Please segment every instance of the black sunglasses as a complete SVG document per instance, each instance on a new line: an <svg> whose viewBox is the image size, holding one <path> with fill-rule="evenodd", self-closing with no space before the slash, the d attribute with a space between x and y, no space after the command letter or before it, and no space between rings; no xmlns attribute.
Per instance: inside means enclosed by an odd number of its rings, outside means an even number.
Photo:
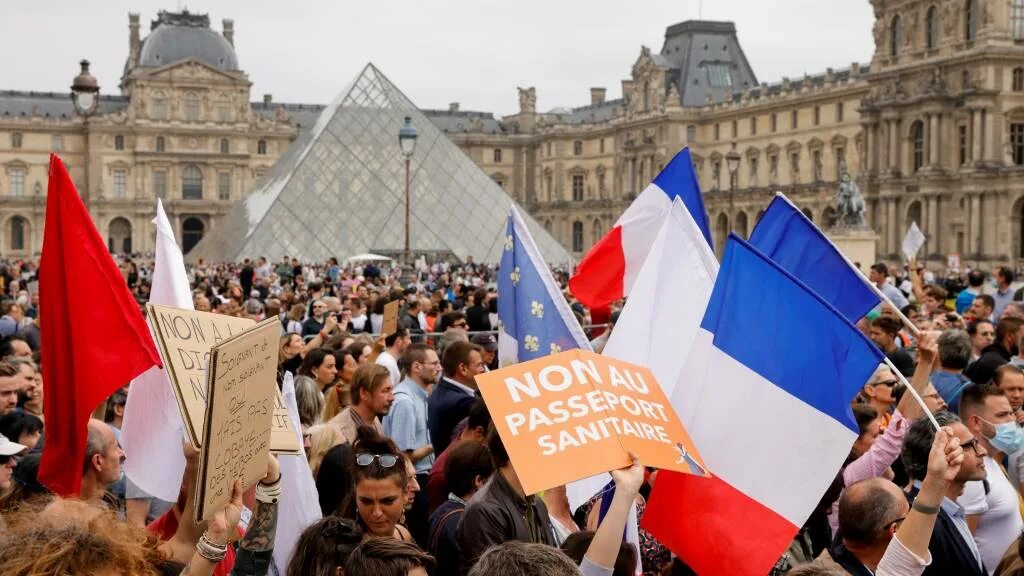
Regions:
<svg viewBox="0 0 1024 576"><path fill-rule="evenodd" d="M895 380L888 380L875 383L875 386L879 385L883 385L888 387L893 388L900 383L899 381L894 379Z"/></svg>
<svg viewBox="0 0 1024 576"><path fill-rule="evenodd" d="M376 459L383 468L391 468L395 466L398 460L397 456L388 454L382 455L364 453L356 455L356 462L358 465L363 467L371 465Z"/></svg>

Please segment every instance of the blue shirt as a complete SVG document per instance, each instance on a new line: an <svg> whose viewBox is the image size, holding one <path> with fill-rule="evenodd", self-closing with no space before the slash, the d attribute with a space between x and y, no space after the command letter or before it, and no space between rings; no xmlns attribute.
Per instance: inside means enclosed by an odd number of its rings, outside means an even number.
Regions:
<svg viewBox="0 0 1024 576"><path fill-rule="evenodd" d="M947 404L950 411L954 413L958 413L960 397L963 391L971 382L965 375L941 371L936 371L930 377L931 383L935 386L936 390Z"/></svg>
<svg viewBox="0 0 1024 576"><path fill-rule="evenodd" d="M388 413L383 420L384 433L393 440L401 451L411 451L431 444L428 428L427 392L411 379L407 378L394 388L394 400ZM413 463L417 474L425 474L429 472L435 460L435 454L431 454Z"/></svg>

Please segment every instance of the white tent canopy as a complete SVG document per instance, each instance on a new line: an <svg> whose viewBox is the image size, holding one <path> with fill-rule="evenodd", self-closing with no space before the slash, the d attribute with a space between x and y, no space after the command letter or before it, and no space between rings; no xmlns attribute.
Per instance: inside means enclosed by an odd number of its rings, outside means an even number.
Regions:
<svg viewBox="0 0 1024 576"><path fill-rule="evenodd" d="M388 261L392 261L393 259L389 257L381 255L370 253L363 253L348 258L347 261L350 262L367 262Z"/></svg>

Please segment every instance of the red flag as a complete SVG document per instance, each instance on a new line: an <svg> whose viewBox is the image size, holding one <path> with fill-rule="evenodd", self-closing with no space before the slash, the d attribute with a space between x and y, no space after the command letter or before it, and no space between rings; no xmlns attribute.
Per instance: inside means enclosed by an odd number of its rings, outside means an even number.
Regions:
<svg viewBox="0 0 1024 576"><path fill-rule="evenodd" d="M46 423L46 439L38 475L40 482L60 496L76 496L80 491L88 421L93 410L115 391L152 366L161 364L154 342L139 308L79 196L60 157L51 153L43 248L39 271L42 370L44 378L44 412Z"/></svg>

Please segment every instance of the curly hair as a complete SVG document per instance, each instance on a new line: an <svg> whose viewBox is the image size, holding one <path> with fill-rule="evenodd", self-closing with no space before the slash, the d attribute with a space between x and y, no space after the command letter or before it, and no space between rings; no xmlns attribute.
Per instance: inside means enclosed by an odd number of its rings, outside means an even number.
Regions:
<svg viewBox="0 0 1024 576"><path fill-rule="evenodd" d="M0 547L0 574L7 576L33 576L47 574L94 574L110 571L141 576L156 576L160 573L157 567L167 559L156 549L157 539L145 531L118 520L112 513L104 512L95 515L38 513L34 510L25 510L6 516L8 530ZM87 505L65 501L69 505L82 507Z"/></svg>
<svg viewBox="0 0 1024 576"><path fill-rule="evenodd" d="M334 576L337 572L337 568L344 566L352 551L359 545L363 538L363 532L355 521L334 516L327 516L311 525L303 531L296 544L295 550L287 568L287 576Z"/></svg>

